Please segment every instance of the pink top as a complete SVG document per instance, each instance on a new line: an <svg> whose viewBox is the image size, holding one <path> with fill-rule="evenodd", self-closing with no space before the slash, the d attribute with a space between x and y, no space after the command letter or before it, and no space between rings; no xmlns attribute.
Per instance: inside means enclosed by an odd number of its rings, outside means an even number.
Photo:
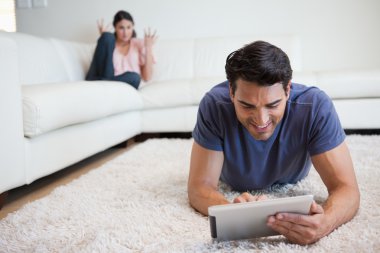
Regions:
<svg viewBox="0 0 380 253"><path fill-rule="evenodd" d="M115 48L113 54L114 75L116 76L122 74L127 71L135 72L141 75L141 68L145 63L145 52L146 52L144 44L144 40L135 38L131 38L130 47L127 55L122 55L116 47Z"/></svg>

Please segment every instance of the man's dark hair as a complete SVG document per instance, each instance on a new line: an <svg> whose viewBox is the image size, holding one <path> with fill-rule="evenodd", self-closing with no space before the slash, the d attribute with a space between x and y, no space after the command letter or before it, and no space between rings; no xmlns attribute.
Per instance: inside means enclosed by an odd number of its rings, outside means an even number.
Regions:
<svg viewBox="0 0 380 253"><path fill-rule="evenodd" d="M113 22L113 26L116 28L117 23L125 19L126 20L130 21L133 25L134 23L134 22L133 18L131 14L123 10L120 10L115 14ZM134 39L137 35L134 29L133 32L132 36ZM115 34L116 36L116 31Z"/></svg>
<svg viewBox="0 0 380 253"><path fill-rule="evenodd" d="M281 81L285 92L288 84L292 77L292 70L288 56L279 48L265 41L256 41L237 50L228 55L225 67L227 78L231 86L233 94L235 94L236 88L236 80L240 79L250 82L254 82L261 86L270 86Z"/></svg>

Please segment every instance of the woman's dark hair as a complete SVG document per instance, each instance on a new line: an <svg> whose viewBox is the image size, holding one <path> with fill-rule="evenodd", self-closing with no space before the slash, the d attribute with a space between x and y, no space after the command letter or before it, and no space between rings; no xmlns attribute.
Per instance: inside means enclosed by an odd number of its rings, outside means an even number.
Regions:
<svg viewBox="0 0 380 253"><path fill-rule="evenodd" d="M116 29L116 24L122 20L124 20L124 19L132 22L133 26L134 24L133 18L128 12L121 10L115 14L113 22L113 25ZM133 32L132 36L133 38L137 36L137 35L134 29ZM115 34L116 36L116 33Z"/></svg>
<svg viewBox="0 0 380 253"><path fill-rule="evenodd" d="M285 92L288 84L292 77L292 70L288 56L279 48L265 41L256 41L237 50L228 55L225 67L227 78L231 86L233 94L235 94L236 88L236 81L240 78L249 82L254 82L261 86L270 86L281 81Z"/></svg>

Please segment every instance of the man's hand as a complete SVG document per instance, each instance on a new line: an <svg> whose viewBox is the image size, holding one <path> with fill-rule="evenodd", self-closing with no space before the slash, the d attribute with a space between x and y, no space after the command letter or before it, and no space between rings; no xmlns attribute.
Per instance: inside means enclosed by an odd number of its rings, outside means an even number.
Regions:
<svg viewBox="0 0 380 253"><path fill-rule="evenodd" d="M275 215L268 218L267 225L273 229L286 237L290 241L302 245L310 244L315 242L326 235L331 232L331 226L326 220L326 216L323 207L319 205L314 201L311 206L309 215L304 215L288 213L279 213Z"/></svg>
<svg viewBox="0 0 380 253"><path fill-rule="evenodd" d="M236 197L233 201L233 203L237 203L250 202L256 201L268 199L267 198L265 195L254 196L248 192L245 192L240 195L241 196Z"/></svg>

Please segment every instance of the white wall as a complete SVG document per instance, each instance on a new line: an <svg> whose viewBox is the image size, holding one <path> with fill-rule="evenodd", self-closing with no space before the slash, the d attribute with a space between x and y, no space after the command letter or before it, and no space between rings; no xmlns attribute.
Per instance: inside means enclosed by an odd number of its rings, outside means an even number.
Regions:
<svg viewBox="0 0 380 253"><path fill-rule="evenodd" d="M320 0L316 1L298 0L191 0L186 1L168 0L48 0L48 8L22 9L17 9L17 31L38 35L88 42L95 42L97 36L96 19L103 17L107 22L111 23L114 13L120 9L124 9L128 11L134 16L137 32L140 38L143 34L143 28L150 26L156 28L161 38L187 38L216 36L284 34L294 34L299 35L302 43L303 66L304 70L327 70L380 68L380 0Z"/></svg>

